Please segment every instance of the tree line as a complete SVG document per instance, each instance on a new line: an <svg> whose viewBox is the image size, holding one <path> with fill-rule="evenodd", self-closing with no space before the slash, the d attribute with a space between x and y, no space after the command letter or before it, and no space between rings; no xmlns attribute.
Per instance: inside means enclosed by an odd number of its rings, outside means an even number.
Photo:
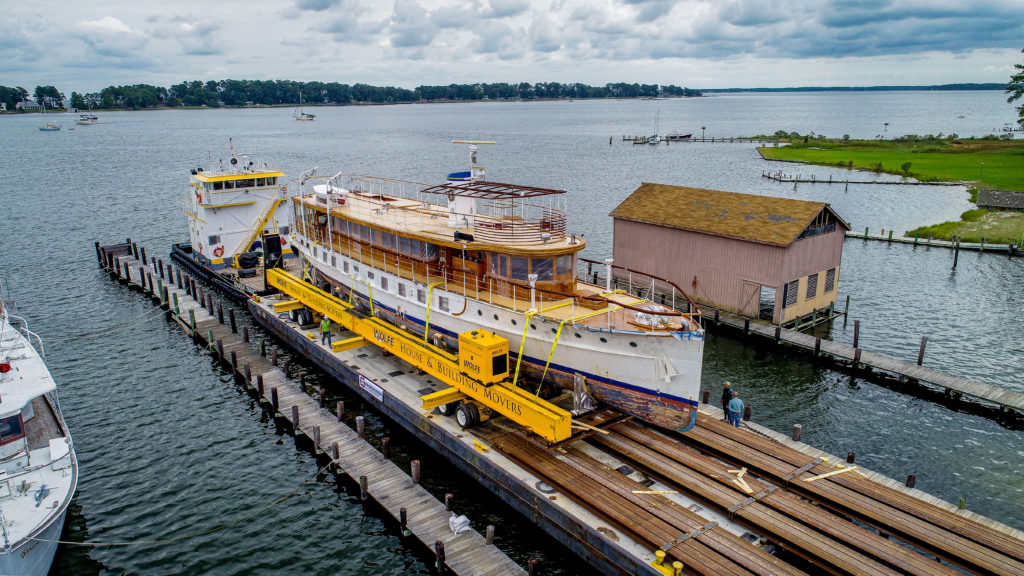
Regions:
<svg viewBox="0 0 1024 576"><path fill-rule="evenodd" d="M95 93L72 92L68 106L79 109L138 109L160 107L208 107L262 105L292 105L298 103L300 94L305 104L343 105L361 103L403 103L429 101L454 101L613 98L672 97L694 97L702 95L701 91L672 85L611 83L596 87L580 83L491 83L436 85L423 85L411 90L400 87L282 80L229 80L185 81L166 88L144 84L107 87ZM64 94L52 86L35 88L35 101L41 105L45 99L47 107L63 107ZM0 85L0 101L7 102L7 110L14 110L17 103L28 99L29 92L22 87L10 88Z"/></svg>

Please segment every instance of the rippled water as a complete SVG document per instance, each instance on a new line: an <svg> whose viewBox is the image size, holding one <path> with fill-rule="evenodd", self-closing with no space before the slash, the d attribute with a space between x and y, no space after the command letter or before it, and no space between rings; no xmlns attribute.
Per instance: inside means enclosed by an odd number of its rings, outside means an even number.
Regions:
<svg viewBox="0 0 1024 576"><path fill-rule="evenodd" d="M719 137L789 130L871 138L889 121L888 133L983 135L1012 117L999 92L927 93L743 94L679 101L623 101L382 106L320 109L316 123L296 123L287 109L166 111L102 114L99 125L53 133L39 132L33 117L0 117L0 198L3 202L0 274L33 328L43 336L81 463L81 482L64 537L78 542L135 543L127 546L60 547L54 574L276 573L429 574L433 560L425 549L404 542L387 516L360 504L352 485L317 476L317 464L183 334L162 318L144 298L110 281L96 267L92 243L134 238L154 254L167 254L170 243L186 237L180 206L189 170L224 156L229 136L241 152L257 152L291 177L316 165L323 174L344 171L434 182L465 165L465 149L449 144L452 138L493 139L500 143L481 152L491 180L567 189L571 230L586 234L588 257L603 258L611 252L611 210L644 180L825 201L856 227L905 229L952 218L970 207L965 189L953 187L783 185L760 178L771 167L750 144L677 144L656 147L622 144L621 135L652 133L657 110L661 132L676 130ZM802 422L806 441L839 454L855 450L859 463L897 478L916 473L919 487L953 502L965 495L969 508L1024 528L1024 457L1020 435L991 419L852 377L762 344L711 334L706 351L705 380L715 392L722 378L736 382L760 422L784 431ZM861 319L861 346L914 360L922 334L930 337L924 363L995 384L1024 390L1019 320L1024 260L962 252L954 273L950 251L850 241L846 244L838 293L851 296L851 319ZM587 569L558 561L567 554L513 512L391 425L368 412L370 435L390 434L396 459L423 459L428 485L435 493L456 492L457 508L478 526L497 524L499 545L520 561L540 556L546 573L585 574ZM297 358L311 382L324 385L349 407L350 418L368 409ZM852 323L837 323L830 332L838 341L852 340ZM801 172L841 178L845 170L801 167ZM243 519L226 530L167 542Z"/></svg>

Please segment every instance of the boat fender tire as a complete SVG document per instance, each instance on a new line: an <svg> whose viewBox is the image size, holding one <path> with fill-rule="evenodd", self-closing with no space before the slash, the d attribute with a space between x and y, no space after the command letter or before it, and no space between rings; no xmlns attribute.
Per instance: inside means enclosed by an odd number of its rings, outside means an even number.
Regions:
<svg viewBox="0 0 1024 576"><path fill-rule="evenodd" d="M238 278L251 278L256 276L257 272L255 268L248 268L246 269L240 269L238 272Z"/></svg>
<svg viewBox="0 0 1024 576"><path fill-rule="evenodd" d="M475 404L469 403L463 403L458 406L455 414L457 422L461 428L466 429L470 428L479 423L480 419L479 410Z"/></svg>
<svg viewBox="0 0 1024 576"><path fill-rule="evenodd" d="M437 407L439 414L443 416L450 416L454 414L459 403L460 402L451 402L453 403L443 404Z"/></svg>

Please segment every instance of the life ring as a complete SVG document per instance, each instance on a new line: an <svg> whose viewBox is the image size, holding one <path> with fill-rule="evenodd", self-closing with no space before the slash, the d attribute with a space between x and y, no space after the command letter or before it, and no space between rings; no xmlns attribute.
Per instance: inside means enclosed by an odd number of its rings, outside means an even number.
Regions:
<svg viewBox="0 0 1024 576"><path fill-rule="evenodd" d="M214 249L213 254L217 257L219 257L223 256L224 252L224 248L223 246L219 246Z"/></svg>

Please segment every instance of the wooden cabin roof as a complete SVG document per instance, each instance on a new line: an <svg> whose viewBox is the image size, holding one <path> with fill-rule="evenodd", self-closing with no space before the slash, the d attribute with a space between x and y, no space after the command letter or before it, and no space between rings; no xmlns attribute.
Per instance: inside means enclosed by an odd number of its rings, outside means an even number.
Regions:
<svg viewBox="0 0 1024 576"><path fill-rule="evenodd" d="M850 228L831 208L827 203L651 183L644 183L611 212L612 217L783 247L790 246L824 209L845 229Z"/></svg>

